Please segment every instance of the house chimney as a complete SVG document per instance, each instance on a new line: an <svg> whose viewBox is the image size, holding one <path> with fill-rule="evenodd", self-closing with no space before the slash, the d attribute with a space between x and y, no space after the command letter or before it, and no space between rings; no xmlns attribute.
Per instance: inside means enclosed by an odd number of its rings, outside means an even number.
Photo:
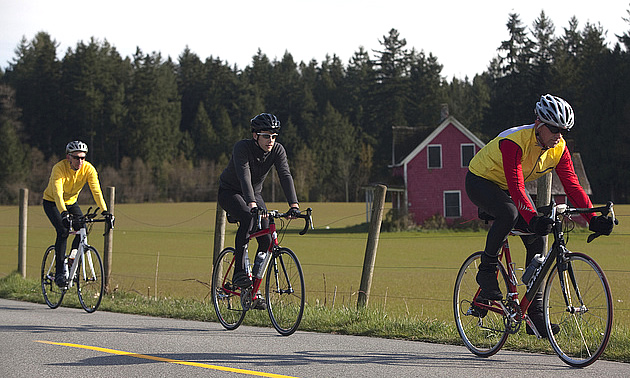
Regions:
<svg viewBox="0 0 630 378"><path fill-rule="evenodd" d="M443 103L442 105L441 103L440 121L440 123L446 119L448 116L449 118L449 110L448 105L447 103Z"/></svg>

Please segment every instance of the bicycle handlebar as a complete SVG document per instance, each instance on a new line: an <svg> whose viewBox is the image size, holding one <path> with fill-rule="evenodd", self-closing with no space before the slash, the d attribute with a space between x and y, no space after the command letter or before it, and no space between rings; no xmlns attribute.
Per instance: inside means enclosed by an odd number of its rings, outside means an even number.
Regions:
<svg viewBox="0 0 630 378"><path fill-rule="evenodd" d="M258 208L258 210L252 215L257 216L257 225L259 230L262 229L261 223L263 217L280 218L285 218L289 219L291 217L305 219L305 226L303 230L299 232L300 236L306 234L309 228L314 229L312 218L312 208L308 208L303 212L296 214L283 213L276 210L267 211L263 209Z"/></svg>
<svg viewBox="0 0 630 378"><path fill-rule="evenodd" d="M572 208L565 204L556 205L555 207L558 214L575 214L594 213L592 212L600 213L604 216L607 216L612 219L615 226L619 224L618 220L615 216L612 201L608 201L607 205L591 208ZM604 235L604 234L598 232L594 232L587 237L587 243L591 242L598 237Z"/></svg>
<svg viewBox="0 0 630 378"><path fill-rule="evenodd" d="M83 226L87 223L106 222L106 229L103 235L105 235L112 229L114 229L115 219L113 214L108 215L103 218L95 219L100 208L98 206L92 213L92 208L91 206L83 216L77 216L71 213L70 222L70 229L72 229L72 223L77 222Z"/></svg>

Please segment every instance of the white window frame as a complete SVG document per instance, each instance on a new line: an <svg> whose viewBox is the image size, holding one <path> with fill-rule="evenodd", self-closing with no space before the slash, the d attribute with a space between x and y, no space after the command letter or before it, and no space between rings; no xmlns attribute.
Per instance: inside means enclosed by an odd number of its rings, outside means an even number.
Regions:
<svg viewBox="0 0 630 378"><path fill-rule="evenodd" d="M461 191L459 190L448 190L443 192L443 213L446 219L447 218L460 218L462 215L462 200ZM447 205L446 200L447 194L457 194L458 198L458 212L459 214L455 216L449 215L447 215Z"/></svg>
<svg viewBox="0 0 630 378"><path fill-rule="evenodd" d="M460 146L460 163L462 168L468 167L468 165L464 165L464 147L472 147L473 151L471 158L474 157L476 149L475 144L473 143L462 143Z"/></svg>
<svg viewBox="0 0 630 378"><path fill-rule="evenodd" d="M442 144L433 144L427 146L427 168L430 169L442 169L443 167ZM437 167L432 167L431 165L430 152L431 148L438 148L439 150L439 166Z"/></svg>

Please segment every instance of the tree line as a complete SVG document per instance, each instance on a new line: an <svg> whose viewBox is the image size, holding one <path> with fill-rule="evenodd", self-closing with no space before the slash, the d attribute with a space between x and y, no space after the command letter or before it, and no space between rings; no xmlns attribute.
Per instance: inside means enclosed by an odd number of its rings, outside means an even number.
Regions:
<svg viewBox="0 0 630 378"><path fill-rule="evenodd" d="M37 204L46 185L52 165L64 156L64 145L71 140L84 140L89 146L88 159L97 167L103 186L117 186L117 202L172 201L215 201L218 177L230 157L232 145L240 139L250 137L249 120L260 112L274 112L283 123L279 142L286 147L301 201L361 201L363 185L388 181L393 126L438 126L442 104L447 104L451 114L486 142L508 127L533 122L533 107L541 94L551 93L569 100L576 112L576 126L569 136L573 148L581 153L596 201L628 202L630 191L630 32L625 32L612 47L607 46L603 26L588 23L581 28L575 16L558 36L553 22L542 12L528 28L516 13L508 14L508 40L501 41L486 71L472 77L447 79L441 75L442 66L435 55L410 47L395 28L379 39L380 49L368 52L361 46L345 65L335 54L321 61L295 62L290 53L271 61L260 49L247 67L241 68L211 57L203 60L187 47L175 61L156 52L146 54L138 48L132 57L122 57L110 43L93 38L68 49L62 59L57 58L58 43L46 32L38 32L32 40L22 39L16 47L14 59L0 76L0 203L15 203L19 187L29 187ZM266 198L284 201L279 185L266 185Z"/></svg>

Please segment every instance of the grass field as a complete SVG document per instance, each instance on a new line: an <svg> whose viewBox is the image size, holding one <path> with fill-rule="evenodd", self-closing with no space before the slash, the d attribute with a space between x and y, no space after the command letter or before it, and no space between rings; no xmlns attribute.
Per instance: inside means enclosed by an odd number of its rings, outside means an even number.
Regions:
<svg viewBox="0 0 630 378"><path fill-rule="evenodd" d="M216 208L216 203L163 203L159 204L119 204L115 209L117 218L113 245L112 284L120 290L137 292L148 297L170 297L203 300L208 298ZM444 232L415 232L381 233L372 286L368 306L396 316L410 315L450 322L452 318L451 302L453 282L460 265L466 256L484 246L485 232ZM366 246L367 227L356 227L365 222L365 205L361 203L313 203L302 205L312 207L315 229L304 236L297 235L303 224L293 220L280 243L294 250L302 263L306 279L307 299L310 305L355 308ZM611 237L603 237L587 245L585 232L576 232L570 235L569 249L586 253L594 257L606 272L614 294L616 324L630 327L630 293L626 284L630 269L630 205L615 207L621 223ZM54 241L54 232L40 206L31 206L28 213L27 277L38 278L43 250ZM17 269L18 211L16 206L2 206L0 210L0 278ZM524 250L519 239L514 238L511 245L515 261L522 266L524 258ZM102 251L104 245L100 223L90 235L90 243ZM225 246L233 245L235 225L228 225ZM284 209L286 204L269 204L270 208Z"/></svg>

